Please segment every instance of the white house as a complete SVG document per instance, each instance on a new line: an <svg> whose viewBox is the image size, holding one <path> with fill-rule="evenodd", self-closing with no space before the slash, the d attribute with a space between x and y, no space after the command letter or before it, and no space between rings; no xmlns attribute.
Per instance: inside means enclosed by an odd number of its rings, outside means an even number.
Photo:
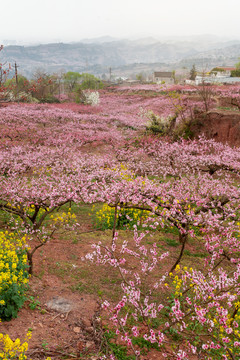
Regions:
<svg viewBox="0 0 240 360"><path fill-rule="evenodd" d="M230 77L231 75L231 71L236 70L234 67L217 67L211 70L211 76L220 77Z"/></svg>

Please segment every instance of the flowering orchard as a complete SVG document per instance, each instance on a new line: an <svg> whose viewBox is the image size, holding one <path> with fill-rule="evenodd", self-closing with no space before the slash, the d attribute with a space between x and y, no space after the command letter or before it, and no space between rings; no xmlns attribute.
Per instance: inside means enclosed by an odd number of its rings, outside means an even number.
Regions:
<svg viewBox="0 0 240 360"><path fill-rule="evenodd" d="M3 264L0 269L5 269L10 283L16 269L15 252L25 251L24 264L28 261L28 271L33 272L33 255L42 245L50 246L60 229L78 232L81 222L74 213L72 205L95 204L101 208L95 214L96 227L113 229L108 245L98 242L86 257L92 264L115 268L122 278L122 296L116 304L106 298L102 306L108 313L109 325L118 336L119 340L125 342L136 359L140 358L141 344L158 348L163 359L238 359L240 355L240 265L239 261L240 193L240 149L202 138L192 140L180 140L173 142L171 138L155 136L146 130L148 119L146 115L151 111L162 119L174 119L174 126L194 119L196 110L206 111L204 101L194 88L150 88L123 88L110 91L100 90L100 103L95 106L68 104L49 105L39 104L12 105L0 109L1 136L0 141L0 214L4 220L2 225L28 244L14 244L14 249L7 260L11 266ZM173 258L158 245L157 236L163 233L173 233L178 236L179 245ZM214 108L222 98L233 97L238 99L239 88L213 87L209 106ZM184 258L188 241L199 244L206 254L200 263L193 260L186 266ZM122 241L117 228L128 230L129 239ZM7 250L2 246L3 254L8 254ZM0 297L3 306L6 300Z"/></svg>
<svg viewBox="0 0 240 360"><path fill-rule="evenodd" d="M93 252L87 256L89 260L114 267L122 274L123 280L122 286L123 296L120 302L116 305L105 302L104 306L109 312L116 330L133 350L138 358L139 352L134 345L139 337L153 344L157 343L162 349L162 353L167 358L187 359L189 354L197 354L203 358L238 358L239 354L238 310L239 289L239 164L235 160L239 151L204 139L192 142L184 141L180 143L167 144L158 139L145 147L134 144L135 152L128 143L127 150L120 150L119 159L129 166L124 177L120 171L115 177L116 187L111 184L107 197L109 204L118 204L120 212L120 207L140 209L149 212L150 216L145 223L149 233L149 226L154 230L175 228L179 235L181 249L175 262L169 267L169 271L160 275L158 271L162 262L166 261L168 253L160 253L156 242L151 247L144 244L145 232L135 230L134 239L136 250L131 249L130 241L120 245L116 232L111 247L104 246L100 243L95 246ZM189 236L197 241L200 239L208 254L205 259L204 269L181 267L181 261ZM176 333L183 342L183 347L179 346L174 352L169 351L169 334ZM134 272L129 270L128 265L129 257L125 258L126 253L139 262L139 267ZM155 283L147 279L157 272L159 278ZM162 292L169 294L165 299L159 299ZM231 153L235 154L231 161ZM151 156L156 158L151 162ZM149 161L146 160L151 153ZM145 284L149 284L148 290ZM158 326L156 330L156 319Z"/></svg>

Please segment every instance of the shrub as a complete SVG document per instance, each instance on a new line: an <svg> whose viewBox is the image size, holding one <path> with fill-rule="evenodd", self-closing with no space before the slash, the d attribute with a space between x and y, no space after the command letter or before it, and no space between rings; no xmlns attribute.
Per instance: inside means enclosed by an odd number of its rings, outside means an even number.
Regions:
<svg viewBox="0 0 240 360"><path fill-rule="evenodd" d="M232 70L231 73L231 77L240 77L240 69L235 69L237 70Z"/></svg>
<svg viewBox="0 0 240 360"><path fill-rule="evenodd" d="M179 139L180 138L187 139L185 140L193 139L194 135L194 131L192 129L194 125L195 123L196 125L196 121L192 121L190 120L188 121L183 123L179 123L175 128L173 134L175 140Z"/></svg>
<svg viewBox="0 0 240 360"><path fill-rule="evenodd" d="M94 106L94 105L98 105L100 103L99 92L95 91L96 92L86 91L84 92L85 98L85 102L83 103L88 104Z"/></svg>
<svg viewBox="0 0 240 360"><path fill-rule="evenodd" d="M59 98L51 95L44 97L40 99L40 102L43 103L51 103L49 104L54 103L60 103L60 102Z"/></svg>
<svg viewBox="0 0 240 360"><path fill-rule="evenodd" d="M118 229L122 229L126 228L133 229L134 225L141 226L142 221L147 219L149 217L149 213L150 212L136 209L129 209L119 208L118 213L116 227ZM112 229L114 225L115 208L108 205L105 203L99 211L94 212L95 207L92 208L94 226L103 230L108 229Z"/></svg>
<svg viewBox="0 0 240 360"><path fill-rule="evenodd" d="M0 232L0 319L9 321L13 318L17 317L18 310L22 307L26 298L25 293L26 293L28 281L27 260L26 248L24 248L25 240L24 236L21 240L16 238L15 234L6 232Z"/></svg>
<svg viewBox="0 0 240 360"><path fill-rule="evenodd" d="M172 124L176 119L175 115L172 117L162 118L154 113L152 110L149 110L145 112L141 111L140 115L145 118L149 120L148 121L146 125L146 130L154 134L164 135L168 134L172 126Z"/></svg>
<svg viewBox="0 0 240 360"><path fill-rule="evenodd" d="M11 359L15 359L24 360L28 358L25 354L28 349L28 342L27 342L31 337L31 332L28 332L26 337L25 342L21 343L20 339L18 337L14 342L7 333L5 336L4 334L0 333L0 359L8 360Z"/></svg>
<svg viewBox="0 0 240 360"><path fill-rule="evenodd" d="M94 106L99 104L100 102L99 92L97 91L81 90L80 86L75 92L75 102L78 103L82 103L82 104Z"/></svg>
<svg viewBox="0 0 240 360"><path fill-rule="evenodd" d="M21 341L18 337L14 342L7 333L5 336L4 334L0 333L0 359L6 360L15 359L21 360L25 360L27 359L26 352L28 349L28 342L31 338L31 332L28 332L26 336L25 340L21 345ZM51 358L47 357L46 360L51 360Z"/></svg>
<svg viewBox="0 0 240 360"><path fill-rule="evenodd" d="M149 120L146 126L146 130L151 132L154 133L158 133L163 135L166 131L166 124L159 116L155 114L151 111L148 111L145 115Z"/></svg>

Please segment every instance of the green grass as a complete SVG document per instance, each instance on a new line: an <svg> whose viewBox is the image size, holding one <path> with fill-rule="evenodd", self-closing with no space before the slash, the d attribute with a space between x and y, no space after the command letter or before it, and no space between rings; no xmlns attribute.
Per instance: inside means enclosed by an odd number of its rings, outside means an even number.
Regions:
<svg viewBox="0 0 240 360"><path fill-rule="evenodd" d="M8 213L4 211L0 211L0 229L5 229L8 224L9 224L11 217L12 216Z"/></svg>
<svg viewBox="0 0 240 360"><path fill-rule="evenodd" d="M227 107L221 106L216 109L222 110L233 111L238 111L236 112L240 111L236 108L234 107Z"/></svg>
<svg viewBox="0 0 240 360"><path fill-rule="evenodd" d="M70 290L73 292L77 292L81 294L84 292L86 292L86 288L85 283L84 285L81 281L77 283L69 286Z"/></svg>
<svg viewBox="0 0 240 360"><path fill-rule="evenodd" d="M202 252L198 252L194 253L189 251L190 250L185 250L184 253L185 255L193 257L202 258L206 258L208 255L208 253Z"/></svg>
<svg viewBox="0 0 240 360"><path fill-rule="evenodd" d="M140 349L142 349L142 354L144 354L148 352L151 348L153 348L159 351L161 351L161 348L159 348L158 343L151 343L151 342L146 340L142 337L137 337L139 338L133 338L132 342L134 346L135 345L139 346Z"/></svg>
<svg viewBox="0 0 240 360"><path fill-rule="evenodd" d="M98 297L105 297L117 301L122 288L120 286L122 280L118 272L115 272L114 269L109 269L106 267L96 267L91 264L84 262L76 267L74 267L72 262L59 261L55 262L53 261L48 268L49 273L58 277L65 283L69 283L69 288L72 292L76 292L80 294L84 293L97 296ZM74 257L71 254L70 257Z"/></svg>
<svg viewBox="0 0 240 360"><path fill-rule="evenodd" d="M135 360L135 356L131 355L128 355L128 349L126 346L120 345L115 343L116 336L114 332L110 330L106 329L106 330L103 335L103 340L102 338L103 346L104 348L103 353L107 355L113 354L116 358L118 360Z"/></svg>
<svg viewBox="0 0 240 360"><path fill-rule="evenodd" d="M176 239L169 238L165 238L165 242L166 242L168 246L175 247L179 246L179 241L174 240Z"/></svg>

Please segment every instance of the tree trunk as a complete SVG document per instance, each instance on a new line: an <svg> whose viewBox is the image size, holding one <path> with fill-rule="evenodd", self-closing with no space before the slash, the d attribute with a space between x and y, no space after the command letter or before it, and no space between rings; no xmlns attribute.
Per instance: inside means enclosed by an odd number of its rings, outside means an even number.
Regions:
<svg viewBox="0 0 240 360"><path fill-rule="evenodd" d="M185 246L188 236L188 234L187 233L183 234L179 233L179 242L182 244L180 253L176 261L170 270L169 273L174 271L176 267L179 263L181 260L184 250Z"/></svg>

